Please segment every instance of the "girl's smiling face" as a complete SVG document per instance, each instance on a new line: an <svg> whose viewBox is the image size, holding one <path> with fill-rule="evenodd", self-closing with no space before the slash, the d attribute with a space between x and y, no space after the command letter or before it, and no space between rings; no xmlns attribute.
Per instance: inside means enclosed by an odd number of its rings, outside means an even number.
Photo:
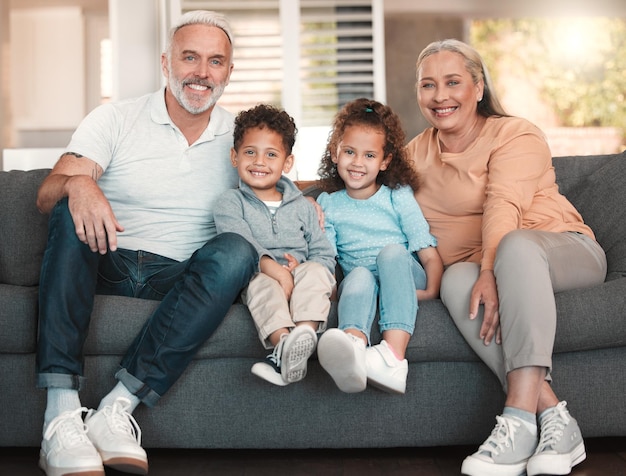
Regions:
<svg viewBox="0 0 626 476"><path fill-rule="evenodd" d="M432 126L445 133L452 134L461 134L475 122L478 115L477 110L477 104L483 94L483 81L475 84L471 75L466 67L464 57L460 54L443 50L424 59L418 71L417 96L419 106L422 113Z"/></svg>
<svg viewBox="0 0 626 476"><path fill-rule="evenodd" d="M345 183L346 190L349 196L356 199L367 199L376 193L379 188L376 179L380 171L386 170L392 156L385 157L384 150L386 136L381 130L364 126L354 125L346 127L336 152L332 159L337 166L337 170L339 175Z"/></svg>

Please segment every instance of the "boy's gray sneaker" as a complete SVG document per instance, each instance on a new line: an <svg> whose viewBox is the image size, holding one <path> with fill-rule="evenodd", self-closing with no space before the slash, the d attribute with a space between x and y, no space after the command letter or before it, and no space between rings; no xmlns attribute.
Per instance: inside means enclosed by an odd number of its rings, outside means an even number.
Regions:
<svg viewBox="0 0 626 476"><path fill-rule="evenodd" d="M268 355L264 361L255 363L252 367L251 372L261 378L269 382L279 386L284 386L301 380L306 376L308 360L315 350L317 343L317 334L309 325L301 325L294 328L290 333L282 335L279 342L274 349L272 353Z"/></svg>
<svg viewBox="0 0 626 476"><path fill-rule="evenodd" d="M525 474L528 460L534 452L537 445L537 437L533 435L520 419L512 416L504 415L496 417L497 423L491 434L479 448L477 452L467 457L462 464L461 473L470 476L521 476Z"/></svg>
<svg viewBox="0 0 626 476"><path fill-rule="evenodd" d="M317 334L309 325L301 325L295 327L289 334L285 341L282 351L281 366L281 373L283 380L289 383L297 382L301 380L306 376L308 359L313 353L317 345Z"/></svg>
<svg viewBox="0 0 626 476"><path fill-rule="evenodd" d="M251 373L269 382L279 386L286 386L289 382L284 380L281 373L282 355L282 350L288 334L283 334L271 354L268 355L264 361L255 363L251 369Z"/></svg>
<svg viewBox="0 0 626 476"><path fill-rule="evenodd" d="M528 476L533 476L541 474L552 475L563 475L570 474L572 467L583 461L586 457L585 448L581 432L576 420L571 416L566 408L566 402L562 401L556 406L545 411L539 416L540 430L540 442L534 454L528 461L527 470Z"/></svg>

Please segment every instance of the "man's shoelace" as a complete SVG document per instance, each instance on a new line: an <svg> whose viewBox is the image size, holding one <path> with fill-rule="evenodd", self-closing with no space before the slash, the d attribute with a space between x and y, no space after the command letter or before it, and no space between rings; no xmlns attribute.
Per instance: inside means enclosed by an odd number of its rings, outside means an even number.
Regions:
<svg viewBox="0 0 626 476"><path fill-rule="evenodd" d="M138 444L141 444L141 430L138 424L132 415L127 411L129 407L129 403L118 400L111 406L105 407L103 410L108 423L113 433L127 435L136 440Z"/></svg>
<svg viewBox="0 0 626 476"><path fill-rule="evenodd" d="M565 409L565 403L561 401L552 411L552 412L542 423L540 440L536 452L539 453L544 451L553 449L561 439L564 433L563 431L565 427L569 423L570 419L566 410Z"/></svg>
<svg viewBox="0 0 626 476"><path fill-rule="evenodd" d="M500 416L496 416L497 424L489 437L479 448L478 452L497 455L505 448L511 447L515 450L515 430L520 427L521 423L513 419Z"/></svg>
<svg viewBox="0 0 626 476"><path fill-rule="evenodd" d="M64 412L53 420L47 428L44 434L44 439L50 440L56 432L63 447L68 448L79 446L91 442L87 436L87 428L82 419L82 413L87 411L87 408L82 407L72 411Z"/></svg>

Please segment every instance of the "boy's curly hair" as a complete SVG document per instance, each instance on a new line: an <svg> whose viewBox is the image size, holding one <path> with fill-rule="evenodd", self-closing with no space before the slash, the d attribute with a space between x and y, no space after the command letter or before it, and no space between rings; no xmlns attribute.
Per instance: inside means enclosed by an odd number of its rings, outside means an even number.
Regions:
<svg viewBox="0 0 626 476"><path fill-rule="evenodd" d="M244 135L249 129L256 128L266 128L275 132L282 136L282 141L287 155L291 155L296 138L297 130L294 119L286 112L270 105L264 104L260 104L250 109L242 111L235 117L235 126L233 135L234 149L238 150L242 143Z"/></svg>
<svg viewBox="0 0 626 476"><path fill-rule="evenodd" d="M324 191L332 192L346 188L345 184L338 173L336 164L331 160L336 156L339 145L348 126L361 126L378 130L384 133L385 141L384 152L385 156L391 155L392 159L385 171L381 170L376 178L377 183L382 184L394 189L404 185L410 185L415 191L419 186L419 175L412 165L406 151L406 137L399 118L390 107L376 101L364 98L359 98L348 103L339 111L335 117L318 173L320 177L319 184Z"/></svg>

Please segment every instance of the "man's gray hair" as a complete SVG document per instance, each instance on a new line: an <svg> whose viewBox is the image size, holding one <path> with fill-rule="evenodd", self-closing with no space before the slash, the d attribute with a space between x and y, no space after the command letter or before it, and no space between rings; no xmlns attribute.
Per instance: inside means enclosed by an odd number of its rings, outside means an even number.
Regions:
<svg viewBox="0 0 626 476"><path fill-rule="evenodd" d="M165 48L165 53L169 56L174 35L182 27L187 25L202 24L219 28L226 34L232 47L234 42L231 28L228 20L225 15L213 11L201 10L196 10L194 11L190 11L182 15L174 25L170 29Z"/></svg>

